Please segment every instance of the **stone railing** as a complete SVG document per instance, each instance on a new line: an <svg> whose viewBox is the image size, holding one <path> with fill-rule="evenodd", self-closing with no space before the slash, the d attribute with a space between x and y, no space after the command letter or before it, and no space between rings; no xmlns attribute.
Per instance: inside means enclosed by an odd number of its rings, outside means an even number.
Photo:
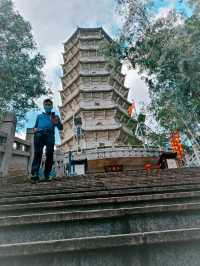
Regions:
<svg viewBox="0 0 200 266"><path fill-rule="evenodd" d="M100 147L96 149L91 149L83 150L85 151L81 154L76 155L76 153L74 153L75 159L84 159L87 157L88 160L102 159L109 158L121 158L126 157L124 158L131 157L159 157L162 152L162 151L157 148L144 149L143 147L131 146L116 146L114 147ZM67 162L68 158L68 154L65 154L65 159Z"/></svg>
<svg viewBox="0 0 200 266"><path fill-rule="evenodd" d="M16 116L12 113L6 113L0 124L0 177L10 176L27 175L30 171L31 163L33 155L33 151L32 147L33 143L33 136L32 129L27 129L26 136L26 140L15 137L16 127Z"/></svg>

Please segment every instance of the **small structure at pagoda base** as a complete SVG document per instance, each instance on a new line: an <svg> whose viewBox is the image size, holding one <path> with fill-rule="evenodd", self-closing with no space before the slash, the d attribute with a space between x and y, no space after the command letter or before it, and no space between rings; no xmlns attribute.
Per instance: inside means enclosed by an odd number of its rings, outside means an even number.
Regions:
<svg viewBox="0 0 200 266"><path fill-rule="evenodd" d="M118 171L144 168L145 163L156 164L162 151L158 148L152 148L144 149L143 142L135 134L137 126L137 120L129 116L128 112L130 104L127 99L129 89L124 86L124 81L125 77L122 73L113 74L107 65L107 59L100 53L100 46L102 42L107 43L112 41L106 32L101 28L78 28L75 32L64 44L62 88L60 92L62 105L59 107L64 129L61 135L61 144L59 148L64 154L64 162L68 164L72 155L72 160L87 160L87 171L92 172Z"/></svg>

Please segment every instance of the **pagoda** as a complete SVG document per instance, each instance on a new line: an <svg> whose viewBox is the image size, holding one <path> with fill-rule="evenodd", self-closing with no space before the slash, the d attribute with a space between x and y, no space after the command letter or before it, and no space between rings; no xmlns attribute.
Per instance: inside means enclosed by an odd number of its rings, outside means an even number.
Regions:
<svg viewBox="0 0 200 266"><path fill-rule="evenodd" d="M124 86L124 82L125 76L119 72L115 75L108 69L106 57L100 53L100 46L102 42L106 43L112 41L106 32L101 28L78 28L75 32L64 44L64 54L63 52L64 63L62 66L63 71L62 84L62 89L60 92L62 104L59 109L63 123L64 129L61 135L61 143L60 148L65 152L76 149L75 135L73 122L75 117L81 117L82 121L82 128L84 131L84 137L81 141L81 147L84 149L91 149L101 147L106 147L122 145L141 145L141 141L136 138L133 131L138 123L128 116L127 110L130 105L127 99L129 89Z"/></svg>

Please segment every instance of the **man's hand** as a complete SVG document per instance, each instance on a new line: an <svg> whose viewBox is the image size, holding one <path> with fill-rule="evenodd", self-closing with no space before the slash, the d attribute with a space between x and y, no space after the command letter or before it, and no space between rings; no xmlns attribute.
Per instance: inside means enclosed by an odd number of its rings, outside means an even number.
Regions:
<svg viewBox="0 0 200 266"><path fill-rule="evenodd" d="M56 115L55 115L51 117L51 120L54 125L57 125L59 120L58 116Z"/></svg>

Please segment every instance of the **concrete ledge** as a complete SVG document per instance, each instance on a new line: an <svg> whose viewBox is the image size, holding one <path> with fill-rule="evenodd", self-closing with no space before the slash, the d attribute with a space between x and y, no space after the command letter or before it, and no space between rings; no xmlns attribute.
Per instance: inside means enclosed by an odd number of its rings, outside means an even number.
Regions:
<svg viewBox="0 0 200 266"><path fill-rule="evenodd" d="M196 191L192 192L178 192L157 194L145 195L135 195L112 197L113 196L108 197L84 199L79 199L58 201L58 200L48 202L48 194L47 197L46 202L38 202L32 203L18 204L0 205L0 216L4 216L9 213L16 213L26 212L26 214L32 211L37 212L46 211L57 211L61 208L65 208L70 210L70 208L76 208L76 209L81 207L86 209L93 207L102 209L105 208L109 208L110 204L116 205L116 209L119 203L123 203L123 206L126 207L125 203L134 204L139 204L143 203L150 205L155 204L159 201L162 201L162 204L169 204L169 201L178 200L183 200L188 202L192 200L200 201L200 191Z"/></svg>
<svg viewBox="0 0 200 266"><path fill-rule="evenodd" d="M154 194L170 192L174 192L178 193L181 191L194 191L200 189L200 184L189 184L185 185L180 185L162 186L148 187L144 187L136 188L138 187L130 188L130 187L110 189L111 190L100 188L68 189L61 188L59 190L54 187L50 187L48 186L44 189L33 190L39 185L33 185L29 187L30 191L25 191L27 192L22 191L9 193L1 193L2 198L0 200L0 204L9 204L37 202L48 201L48 202L56 200L76 199L93 198L109 196L118 195L135 195L150 194Z"/></svg>
<svg viewBox="0 0 200 266"><path fill-rule="evenodd" d="M30 157L30 152L28 152L17 150L13 150L12 154L15 156L26 157ZM16 170L18 170L17 168Z"/></svg>
<svg viewBox="0 0 200 266"><path fill-rule="evenodd" d="M200 184L189 184L185 185L177 185L165 186L145 187L141 187L137 188L133 187L125 188L116 188L108 190L97 187L87 188L71 189L63 187L57 186L51 186L47 188L41 187L37 185L33 185L28 188L30 189L24 190L13 190L15 189L7 190L0 190L0 199L4 199L21 197L38 196L59 195L65 192L66 198L96 197L101 196L124 195L130 195L135 194L133 195L152 194L161 193L174 192L178 193L182 191L196 191L200 190ZM22 177L24 181L24 177Z"/></svg>
<svg viewBox="0 0 200 266"><path fill-rule="evenodd" d="M103 219L121 217L127 216L147 214L147 213L152 214L175 212L190 211L200 211L200 203L185 203L183 204L160 205L154 206L149 206L130 208L109 209L99 210L85 211L63 212L50 213L25 215L15 216L0 217L0 227L19 226L35 224L53 223L57 223L67 221L84 220L97 219L101 218Z"/></svg>
<svg viewBox="0 0 200 266"><path fill-rule="evenodd" d="M157 244L170 243L181 243L189 241L197 241L199 246L200 236L200 228L192 228L190 229L183 229L160 231L139 233L133 234L116 235L89 237L73 239L55 240L51 241L31 242L16 244L0 245L0 258L16 256L26 256L42 254L47 254L85 250L102 249L114 247L132 247L136 246Z"/></svg>
<svg viewBox="0 0 200 266"><path fill-rule="evenodd" d="M20 144L24 144L26 146L30 146L30 142L26 140L22 139L18 137L16 137L15 136L14 141L20 143Z"/></svg>

